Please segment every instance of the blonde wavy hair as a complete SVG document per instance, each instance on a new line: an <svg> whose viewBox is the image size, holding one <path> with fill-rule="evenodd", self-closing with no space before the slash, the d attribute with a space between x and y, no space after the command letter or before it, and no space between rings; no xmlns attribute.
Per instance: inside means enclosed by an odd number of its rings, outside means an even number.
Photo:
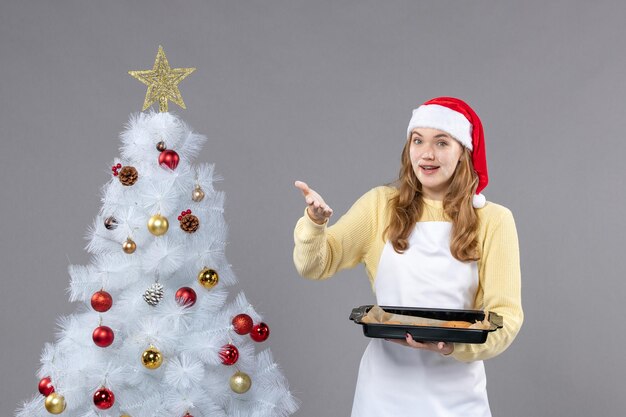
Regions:
<svg viewBox="0 0 626 417"><path fill-rule="evenodd" d="M472 205L472 198L475 193L478 183L478 179L472 164L470 151L463 147L463 152L443 201L444 212L452 221L451 241L450 246L451 254L458 260L463 262L476 261L480 258L480 251L478 247L478 217ZM390 200L391 212L390 222L385 230L384 236L388 238L397 253L403 253L408 247L408 238L423 212L423 201L422 186L414 173L410 158L410 139L403 148L401 159L401 167L398 180L394 184L399 190L398 194Z"/></svg>

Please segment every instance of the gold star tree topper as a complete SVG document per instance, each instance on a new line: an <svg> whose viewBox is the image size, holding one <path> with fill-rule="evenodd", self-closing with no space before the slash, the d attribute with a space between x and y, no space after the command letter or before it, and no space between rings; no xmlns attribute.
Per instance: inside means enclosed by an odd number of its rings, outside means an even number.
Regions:
<svg viewBox="0 0 626 417"><path fill-rule="evenodd" d="M159 112L168 112L168 100L172 101L184 109L186 109L184 102L178 87L178 83L192 73L197 68L170 68L162 46L159 47L152 70L145 70L129 71L129 74L148 86L148 87L142 111L148 109L154 102L158 101L159 105Z"/></svg>

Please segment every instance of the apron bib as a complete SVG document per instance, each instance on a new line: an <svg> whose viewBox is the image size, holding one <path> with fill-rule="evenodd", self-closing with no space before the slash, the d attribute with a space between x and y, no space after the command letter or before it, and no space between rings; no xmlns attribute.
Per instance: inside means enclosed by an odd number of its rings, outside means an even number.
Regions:
<svg viewBox="0 0 626 417"><path fill-rule="evenodd" d="M484 366L482 361L464 363L437 353L404 346L381 339L372 339L364 352L360 365L351 417L406 417L413 416L436 417L491 417L487 396ZM478 271L476 262L465 263L457 260L450 253L450 236L452 224L448 222L418 222L409 239L409 247L404 254L397 254L390 243L386 243L382 252L375 281L376 296L378 305L460 309L472 309L478 285Z"/></svg>

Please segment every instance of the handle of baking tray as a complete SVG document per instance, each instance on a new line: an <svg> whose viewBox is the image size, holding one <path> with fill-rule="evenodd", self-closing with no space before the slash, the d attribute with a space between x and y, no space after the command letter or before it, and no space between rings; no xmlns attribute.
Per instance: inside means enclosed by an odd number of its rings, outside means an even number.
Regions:
<svg viewBox="0 0 626 417"><path fill-rule="evenodd" d="M489 312L489 322L490 322L499 328L502 328L503 326L503 317L498 314L493 312Z"/></svg>
<svg viewBox="0 0 626 417"><path fill-rule="evenodd" d="M368 308L373 307L370 305L364 305L359 307L353 308L349 318L350 320L355 321L360 320L367 312Z"/></svg>

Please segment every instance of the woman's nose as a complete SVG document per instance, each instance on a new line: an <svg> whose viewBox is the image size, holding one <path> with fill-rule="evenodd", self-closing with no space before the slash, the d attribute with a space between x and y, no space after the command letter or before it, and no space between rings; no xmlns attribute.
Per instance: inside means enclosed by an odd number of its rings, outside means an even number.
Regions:
<svg viewBox="0 0 626 417"><path fill-rule="evenodd" d="M429 160L434 159L434 154L432 150L430 149L425 149L422 155L422 159L426 159Z"/></svg>

